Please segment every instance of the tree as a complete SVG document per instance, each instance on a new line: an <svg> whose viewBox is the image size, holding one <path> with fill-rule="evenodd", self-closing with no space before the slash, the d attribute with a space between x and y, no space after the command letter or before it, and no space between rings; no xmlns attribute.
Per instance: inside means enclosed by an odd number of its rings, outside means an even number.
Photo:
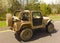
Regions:
<svg viewBox="0 0 60 43"><path fill-rule="evenodd" d="M12 5L8 10L8 12L12 12L13 13L17 10L23 9L22 8L22 7L20 3L16 0L12 0Z"/></svg>
<svg viewBox="0 0 60 43"><path fill-rule="evenodd" d="M41 13L46 16L46 15L51 13L51 10L50 5L44 4L46 3L40 3L42 4L38 3L30 3L32 4L28 4L26 7L25 5L25 9L30 10L35 10L43 12Z"/></svg>
<svg viewBox="0 0 60 43"><path fill-rule="evenodd" d="M40 4L38 3L39 4L32 3L28 4L26 7L25 5L25 9L30 10L39 10L40 12Z"/></svg>
<svg viewBox="0 0 60 43"><path fill-rule="evenodd" d="M7 7L7 4L4 0L0 0L0 20L5 19L5 15Z"/></svg>
<svg viewBox="0 0 60 43"><path fill-rule="evenodd" d="M44 3L41 3L40 5L40 9L43 15L46 15L51 13L51 9L50 6Z"/></svg>
<svg viewBox="0 0 60 43"><path fill-rule="evenodd" d="M51 6L50 4L52 14L59 14L60 12L60 4L52 4Z"/></svg>
<svg viewBox="0 0 60 43"><path fill-rule="evenodd" d="M14 0L0 0L0 20L5 19L6 12L7 13L14 13L14 11L19 10L22 8L20 3L16 0L12 1Z"/></svg>

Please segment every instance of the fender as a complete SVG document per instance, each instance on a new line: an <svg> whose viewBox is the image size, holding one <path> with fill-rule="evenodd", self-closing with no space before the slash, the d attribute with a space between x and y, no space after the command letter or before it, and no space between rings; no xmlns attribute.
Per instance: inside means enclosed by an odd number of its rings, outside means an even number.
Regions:
<svg viewBox="0 0 60 43"><path fill-rule="evenodd" d="M25 24L21 25L17 31L18 32L22 30L26 27L31 28L32 30L32 26L29 24Z"/></svg>
<svg viewBox="0 0 60 43"><path fill-rule="evenodd" d="M46 24L47 25L50 23L52 23L52 20L49 19Z"/></svg>

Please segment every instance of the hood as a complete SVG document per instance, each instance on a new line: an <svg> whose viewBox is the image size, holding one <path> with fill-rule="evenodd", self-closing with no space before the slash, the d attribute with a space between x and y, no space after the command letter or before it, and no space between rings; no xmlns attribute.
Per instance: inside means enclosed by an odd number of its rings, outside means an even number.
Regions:
<svg viewBox="0 0 60 43"><path fill-rule="evenodd" d="M49 19L49 17L43 17L43 19Z"/></svg>

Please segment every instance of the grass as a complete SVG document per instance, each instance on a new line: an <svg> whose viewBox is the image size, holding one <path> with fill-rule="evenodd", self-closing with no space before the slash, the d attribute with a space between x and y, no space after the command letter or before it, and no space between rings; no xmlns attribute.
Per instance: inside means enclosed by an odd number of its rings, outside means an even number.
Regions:
<svg viewBox="0 0 60 43"><path fill-rule="evenodd" d="M49 15L50 19L55 20L53 21L57 21L60 20L60 14L57 14L53 15Z"/></svg>
<svg viewBox="0 0 60 43"><path fill-rule="evenodd" d="M0 27L6 27L7 26L6 21L0 21Z"/></svg>

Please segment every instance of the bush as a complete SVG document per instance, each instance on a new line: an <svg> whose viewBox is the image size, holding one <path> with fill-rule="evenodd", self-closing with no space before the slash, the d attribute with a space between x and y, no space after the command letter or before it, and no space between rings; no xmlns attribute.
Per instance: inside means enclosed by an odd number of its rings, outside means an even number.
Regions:
<svg viewBox="0 0 60 43"><path fill-rule="evenodd" d="M38 4L30 3L32 4L28 4L26 7L25 5L25 9L30 10L34 10L41 11L44 16L45 16L51 13L51 10L50 5L44 4L46 3L40 3L42 4L36 3Z"/></svg>
<svg viewBox="0 0 60 43"><path fill-rule="evenodd" d="M39 10L40 12L40 4L38 3L39 4L31 3L26 6L25 7L26 10Z"/></svg>
<svg viewBox="0 0 60 43"><path fill-rule="evenodd" d="M50 6L44 3L42 3L41 5L40 3L40 8L43 15L45 16L51 13L51 9Z"/></svg>

